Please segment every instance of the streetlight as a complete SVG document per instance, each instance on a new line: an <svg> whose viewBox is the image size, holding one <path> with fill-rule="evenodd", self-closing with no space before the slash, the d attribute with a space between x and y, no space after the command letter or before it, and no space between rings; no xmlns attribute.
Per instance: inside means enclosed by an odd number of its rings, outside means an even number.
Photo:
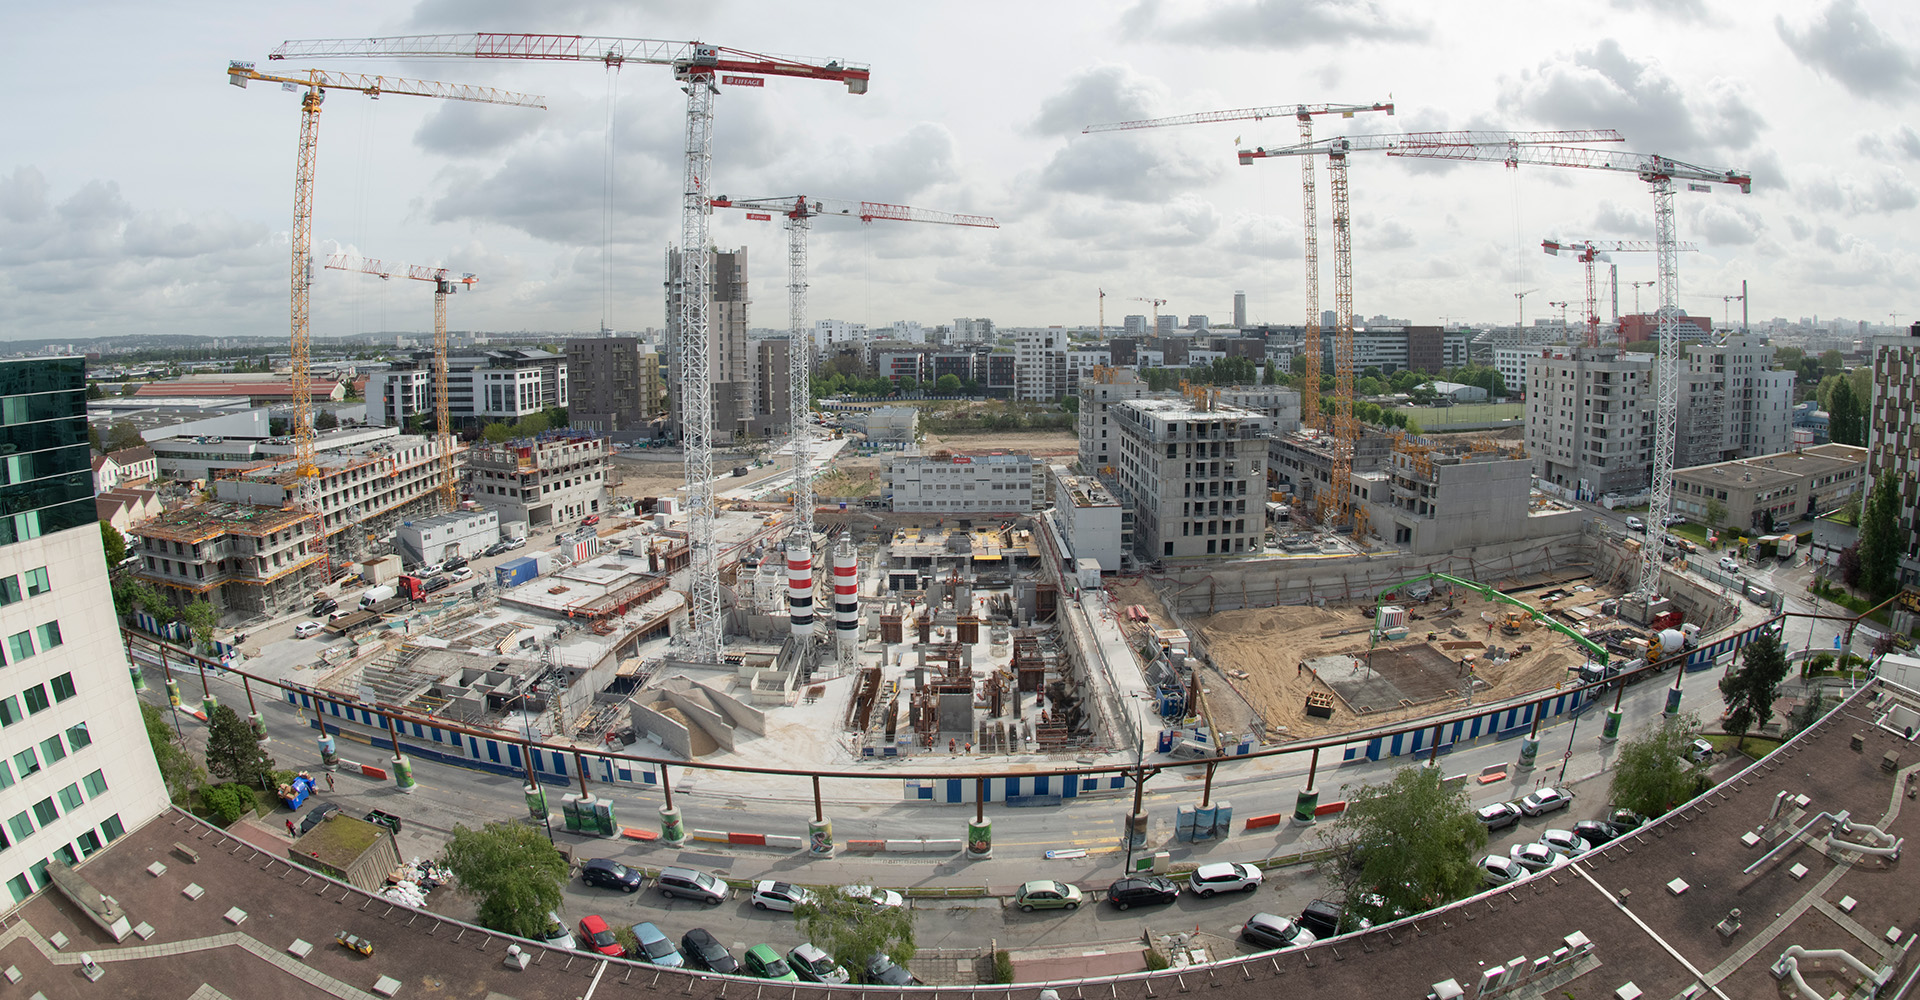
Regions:
<svg viewBox="0 0 1920 1000"><path fill-rule="evenodd" d="M527 711L523 707L521 712L525 744L526 762L530 804L532 795L536 793L540 796L541 807L541 817L550 845L555 845L551 827L550 810L545 807L544 793L540 788L532 757L533 749L533 740ZM524 701L529 697L528 692L522 691L508 705Z"/></svg>

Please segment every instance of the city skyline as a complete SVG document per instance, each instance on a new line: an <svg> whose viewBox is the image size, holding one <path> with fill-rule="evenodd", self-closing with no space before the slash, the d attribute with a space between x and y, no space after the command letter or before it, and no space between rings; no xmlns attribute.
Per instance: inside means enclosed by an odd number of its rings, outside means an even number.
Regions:
<svg viewBox="0 0 1920 1000"><path fill-rule="evenodd" d="M1395 100L1399 114L1316 121L1316 136L1449 128L1619 128L1627 149L1753 173L1754 191L1679 195L1679 237L1701 246L1681 259L1681 307L1720 320L1747 279L1752 317L1844 316L1896 327L1920 266L1907 220L1919 202L1920 133L1905 123L1920 87L1916 16L1892 4L1838 1L1819 6L1616 2L1542 16L1519 4L1449 20L1397 2L1072 5L889 11L884 22L830 5L784 26L771 4L739 2L696 11L586 2L540 11L423 1L404 11L357 2L297 13L225 3L119 11L104 32L64 7L6 13L10 78L12 151L0 174L0 340L155 334L274 337L286 330L287 244L298 100L265 83L239 94L224 83L226 59L251 59L266 73L307 68L264 58L283 39L494 29L682 39L871 64L869 94L790 79L726 89L717 105L714 194L864 199L996 217L998 231L815 222L808 316L869 324L989 316L1001 327L1093 327L1104 287L1110 328L1162 297L1164 313L1231 318L1234 292L1245 290L1251 323L1302 322L1298 170L1289 162L1235 166L1234 148L1292 143L1287 119L1081 136L1087 124L1245 106ZM451 61L340 61L323 68L480 84L545 96L547 112L333 92L322 117L314 248L475 272L480 284L451 303L450 326L478 330L641 330L663 326L659 249L676 238L683 100L664 69ZM1521 290L1529 323L1580 297L1581 267L1540 253L1541 239L1650 239L1651 197L1630 175L1372 158L1352 161L1355 311L1433 323L1511 324ZM371 277L318 270L313 293L314 333L321 338L427 328L432 296ZM781 225L721 212L711 222L716 245L758 249L756 329L786 326ZM1654 270L1650 254L1619 258L1622 312ZM614 208L602 216L609 120L613 123ZM603 306L603 234L612 231L613 302ZM63 39L93 39L80 67ZM1323 261L1322 306L1332 305L1331 261ZM1322 244L1330 244L1322 173Z"/></svg>

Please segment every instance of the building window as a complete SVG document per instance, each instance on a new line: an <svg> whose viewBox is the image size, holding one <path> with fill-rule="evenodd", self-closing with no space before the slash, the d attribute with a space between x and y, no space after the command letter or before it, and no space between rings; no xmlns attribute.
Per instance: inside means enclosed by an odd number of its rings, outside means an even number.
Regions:
<svg viewBox="0 0 1920 1000"><path fill-rule="evenodd" d="M17 752L13 757L14 765L20 776L23 779L38 771L41 766L37 756L33 748L29 747Z"/></svg>
<svg viewBox="0 0 1920 1000"><path fill-rule="evenodd" d="M13 816L9 821L8 825L16 842L23 841L34 833L36 828L30 815L23 811Z"/></svg>
<svg viewBox="0 0 1920 1000"><path fill-rule="evenodd" d="M0 700L0 728L12 725L23 717L17 696L8 696Z"/></svg>
<svg viewBox="0 0 1920 1000"><path fill-rule="evenodd" d="M36 655L31 632L24 631L10 636L7 641L8 647L8 662L16 663Z"/></svg>
<svg viewBox="0 0 1920 1000"><path fill-rule="evenodd" d="M50 683L52 688L55 702L63 702L75 696L76 689L70 673L66 673L53 678Z"/></svg>
<svg viewBox="0 0 1920 1000"><path fill-rule="evenodd" d="M48 797L36 803L33 807L34 815L42 826L48 825L58 820L60 814L52 798Z"/></svg>
<svg viewBox="0 0 1920 1000"><path fill-rule="evenodd" d="M81 793L77 784L70 784L59 792L60 803L66 809L70 811L83 805L85 800Z"/></svg>
<svg viewBox="0 0 1920 1000"><path fill-rule="evenodd" d="M9 605L21 600L22 594L18 579L14 576L9 575L0 579L0 606Z"/></svg>
<svg viewBox="0 0 1920 1000"><path fill-rule="evenodd" d="M0 760L0 790L10 787L14 784L14 780L11 768L5 760Z"/></svg>
<svg viewBox="0 0 1920 1000"><path fill-rule="evenodd" d="M46 764L50 765L63 759L68 754L59 734L55 734L40 743L40 748Z"/></svg>
<svg viewBox="0 0 1920 1000"><path fill-rule="evenodd" d="M24 575L25 579L27 596L37 596L51 590L46 567L42 567L27 571Z"/></svg>
<svg viewBox="0 0 1920 1000"><path fill-rule="evenodd" d="M88 795L93 797L97 797L108 789L108 785L101 770L96 770L85 777L82 782Z"/></svg>
<svg viewBox="0 0 1920 1000"><path fill-rule="evenodd" d="M63 641L57 621L42 624L36 627L39 645L42 650L48 650L62 645Z"/></svg>
<svg viewBox="0 0 1920 1000"><path fill-rule="evenodd" d="M103 848L103 845L97 833L91 830L87 830L80 835L77 842L79 843L82 857L87 857Z"/></svg>
<svg viewBox="0 0 1920 1000"><path fill-rule="evenodd" d="M7 886L15 903L24 902L32 892L24 874L15 876L7 881Z"/></svg>
<svg viewBox="0 0 1920 1000"><path fill-rule="evenodd" d="M36 685L23 692L23 697L29 714L37 714L49 707L50 703L42 685Z"/></svg>

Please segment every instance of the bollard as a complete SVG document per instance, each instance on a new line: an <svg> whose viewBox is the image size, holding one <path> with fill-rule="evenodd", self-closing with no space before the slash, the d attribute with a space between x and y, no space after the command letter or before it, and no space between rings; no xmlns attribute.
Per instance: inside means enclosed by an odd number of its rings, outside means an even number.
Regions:
<svg viewBox="0 0 1920 1000"><path fill-rule="evenodd" d="M334 736L324 733L317 738L317 742L323 765L329 769L336 768L339 762Z"/></svg>
<svg viewBox="0 0 1920 1000"><path fill-rule="evenodd" d="M677 847L683 845L686 839L686 831L681 812L676 808L669 808L663 805L659 809L659 814L661 827L660 840L664 845Z"/></svg>
<svg viewBox="0 0 1920 1000"><path fill-rule="evenodd" d="M1122 846L1137 849L1145 847L1148 839L1149 819L1145 812L1129 814L1125 819L1125 826Z"/></svg>
<svg viewBox="0 0 1920 1000"><path fill-rule="evenodd" d="M1601 739L1605 742L1613 742L1617 740L1622 721L1623 713L1620 709L1611 709L1606 712Z"/></svg>
<svg viewBox="0 0 1920 1000"><path fill-rule="evenodd" d="M982 860L992 858L992 824L990 820L981 819L968 822L966 856L969 860Z"/></svg>
<svg viewBox="0 0 1920 1000"><path fill-rule="evenodd" d="M1675 717L1679 714L1682 691L1677 687L1668 689L1666 700L1665 715L1669 718Z"/></svg>
<svg viewBox="0 0 1920 1000"><path fill-rule="evenodd" d="M175 679L168 678L165 683L170 708L179 708L182 704L179 682Z"/></svg>
<svg viewBox="0 0 1920 1000"><path fill-rule="evenodd" d="M136 662L131 662L130 667L130 677L133 688L136 692L148 690L142 667Z"/></svg>
<svg viewBox="0 0 1920 1000"><path fill-rule="evenodd" d="M393 766L396 785L401 792L411 793L414 789L416 784L412 771L410 760L403 754L396 754L391 758Z"/></svg>
<svg viewBox="0 0 1920 1000"><path fill-rule="evenodd" d="M835 852L832 824L830 819L824 818L819 820L810 821L808 827L809 841L809 857L824 859L833 857Z"/></svg>
<svg viewBox="0 0 1920 1000"><path fill-rule="evenodd" d="M210 720L215 710L218 706L217 698L209 693L203 699L203 712Z"/></svg>

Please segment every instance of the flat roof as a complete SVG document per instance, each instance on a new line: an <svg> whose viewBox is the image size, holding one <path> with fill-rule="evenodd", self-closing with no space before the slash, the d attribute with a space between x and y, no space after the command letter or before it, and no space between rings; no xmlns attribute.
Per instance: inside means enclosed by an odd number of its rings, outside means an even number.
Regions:
<svg viewBox="0 0 1920 1000"><path fill-rule="evenodd" d="M1673 470L1676 478L1720 485L1734 484L1749 488L1761 488L1789 483L1798 479L1835 474L1853 466L1864 466L1868 453L1867 448L1838 444L1825 444L1792 451Z"/></svg>
<svg viewBox="0 0 1920 1000"><path fill-rule="evenodd" d="M318 515L302 510L229 501L214 501L168 511L133 528L131 532L140 536L187 542L206 541L228 533L262 535L276 532Z"/></svg>

